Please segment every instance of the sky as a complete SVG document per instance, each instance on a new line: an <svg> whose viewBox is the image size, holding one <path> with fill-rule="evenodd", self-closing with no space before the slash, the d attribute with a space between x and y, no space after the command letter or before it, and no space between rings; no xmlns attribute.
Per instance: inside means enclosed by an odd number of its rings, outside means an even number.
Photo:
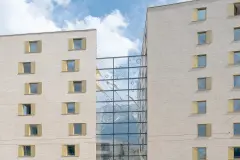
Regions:
<svg viewBox="0 0 240 160"><path fill-rule="evenodd" d="M98 46L97 57L109 57L133 55L141 53L141 45L143 34L147 7L157 5L180 2L182 0L0 0L0 35L25 33L42 32L66 30L85 29L97 29Z"/></svg>

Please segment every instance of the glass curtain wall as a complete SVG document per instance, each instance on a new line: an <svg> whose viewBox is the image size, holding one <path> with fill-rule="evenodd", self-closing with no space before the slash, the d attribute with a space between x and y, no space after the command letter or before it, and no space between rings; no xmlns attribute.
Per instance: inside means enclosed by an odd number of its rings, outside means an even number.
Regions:
<svg viewBox="0 0 240 160"><path fill-rule="evenodd" d="M103 58L98 58L97 61L97 129L97 160L147 160L147 105L146 101L147 101L146 93L147 89L146 83L147 79L146 74L147 68L145 56L141 55L142 56L135 56Z"/></svg>

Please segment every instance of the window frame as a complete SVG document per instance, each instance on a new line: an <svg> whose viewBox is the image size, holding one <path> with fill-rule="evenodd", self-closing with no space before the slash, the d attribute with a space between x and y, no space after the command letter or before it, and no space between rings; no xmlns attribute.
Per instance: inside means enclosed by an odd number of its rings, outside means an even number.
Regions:
<svg viewBox="0 0 240 160"><path fill-rule="evenodd" d="M197 113L200 114L206 114L207 110L207 101L205 100L201 101L197 101ZM200 111L199 107L200 108L199 104L201 103L205 103L205 107L204 105L205 109L204 107L205 112L200 112Z"/></svg>
<svg viewBox="0 0 240 160"><path fill-rule="evenodd" d="M207 8L205 7L201 7L203 8L197 8L197 21L205 21L207 18ZM205 19L199 19L199 12L204 10L205 11L204 18Z"/></svg>
<svg viewBox="0 0 240 160"><path fill-rule="evenodd" d="M198 38L198 45L203 45L208 44L207 41L207 31L200 31L202 32L197 32ZM205 34L205 38L204 43L200 43L200 36L201 34Z"/></svg>
<svg viewBox="0 0 240 160"><path fill-rule="evenodd" d="M234 51L233 54L233 65L240 65L240 51ZM239 54L239 61L236 61L235 56L236 58L235 54L236 55Z"/></svg>
<svg viewBox="0 0 240 160"><path fill-rule="evenodd" d="M203 91L207 90L207 77L201 77L197 79L198 82L198 91ZM199 84L200 80L204 80L205 81L204 84L205 82L205 87L204 88L200 88L199 86L201 86Z"/></svg>
<svg viewBox="0 0 240 160"><path fill-rule="evenodd" d="M203 137L207 137L207 124L199 124L197 125L198 131L198 137L201 137L199 138ZM200 126L204 126L205 131L204 135L201 135L200 132Z"/></svg>
<svg viewBox="0 0 240 160"><path fill-rule="evenodd" d="M234 41L236 42L240 41L240 31L240 27L235 27L234 29ZM238 37L237 34L235 32L237 32L235 31L239 32L238 35L239 33Z"/></svg>
<svg viewBox="0 0 240 160"><path fill-rule="evenodd" d="M240 123L238 122L234 123L233 124L233 135L237 137L239 137L240 136ZM236 134L236 131L235 125L238 125L239 129L239 130L238 132L237 130L238 134Z"/></svg>
<svg viewBox="0 0 240 160"><path fill-rule="evenodd" d="M32 94L38 94L40 92L38 91L39 85L38 87L39 83L35 82L31 83L29 83L29 93ZM32 86L33 88L32 84L33 85L37 88L33 89L37 91L36 92L32 92Z"/></svg>
<svg viewBox="0 0 240 160"><path fill-rule="evenodd" d="M234 80L233 84L233 88L237 89L240 88L240 75L233 75L233 82ZM236 77L237 78L239 79L239 85L237 85Z"/></svg>
<svg viewBox="0 0 240 160"><path fill-rule="evenodd" d="M240 16L240 2L233 3L234 6L234 16ZM239 7L236 6L239 5ZM239 11L238 11L239 8ZM239 12L239 13L238 13Z"/></svg>
<svg viewBox="0 0 240 160"><path fill-rule="evenodd" d="M82 93L83 89L83 82L81 81L73 81L73 89L74 93ZM79 82L80 86L80 90L78 91L76 91L76 89L75 84L76 86Z"/></svg>
<svg viewBox="0 0 240 160"><path fill-rule="evenodd" d="M206 68L207 64L207 55L205 54L199 54L201 55L197 55L197 68ZM200 60L199 62L200 58L201 57L205 57L205 65L199 65L200 63L199 64Z"/></svg>
<svg viewBox="0 0 240 160"><path fill-rule="evenodd" d="M23 146L23 157L32 157L32 147L29 145L25 145L27 146ZM28 153L29 151L29 155L27 155L24 153L28 152L24 150L28 148L29 149Z"/></svg>

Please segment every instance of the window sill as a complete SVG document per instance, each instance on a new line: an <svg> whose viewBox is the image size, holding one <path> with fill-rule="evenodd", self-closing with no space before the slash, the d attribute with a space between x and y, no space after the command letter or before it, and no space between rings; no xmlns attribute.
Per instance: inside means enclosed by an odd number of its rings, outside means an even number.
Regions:
<svg viewBox="0 0 240 160"><path fill-rule="evenodd" d="M205 113L191 113L190 116L191 117L203 116L207 114Z"/></svg>
<svg viewBox="0 0 240 160"><path fill-rule="evenodd" d="M81 136L87 136L83 134L75 134L73 135L68 135L72 137Z"/></svg>
<svg viewBox="0 0 240 160"><path fill-rule="evenodd" d="M198 137L195 139L200 140L207 140L211 138L209 137Z"/></svg>
<svg viewBox="0 0 240 160"><path fill-rule="evenodd" d="M63 114L62 112L62 115L79 115L79 113L65 113Z"/></svg>
<svg viewBox="0 0 240 160"><path fill-rule="evenodd" d="M87 49L85 49L70 49L67 51L83 51Z"/></svg>
<svg viewBox="0 0 240 160"><path fill-rule="evenodd" d="M201 89L197 90L197 93L208 92L211 90L209 89Z"/></svg>
<svg viewBox="0 0 240 160"><path fill-rule="evenodd" d="M226 66L231 67L240 67L240 63L236 63L238 64L229 64Z"/></svg>
<svg viewBox="0 0 240 160"><path fill-rule="evenodd" d="M240 91L240 87L234 87L233 86L232 91Z"/></svg>
<svg viewBox="0 0 240 160"><path fill-rule="evenodd" d="M234 135L230 138L235 139L240 139L240 135Z"/></svg>
<svg viewBox="0 0 240 160"><path fill-rule="evenodd" d="M61 156L64 157L80 157L76 155L70 156L66 155L68 156Z"/></svg>
<svg viewBox="0 0 240 160"><path fill-rule="evenodd" d="M85 93L87 92L67 92L70 94L78 94Z"/></svg>
<svg viewBox="0 0 240 160"><path fill-rule="evenodd" d="M41 93L32 94L26 93L23 95L41 95Z"/></svg>
<svg viewBox="0 0 240 160"><path fill-rule="evenodd" d="M233 40L232 43L240 43L240 40Z"/></svg>
<svg viewBox="0 0 240 160"><path fill-rule="evenodd" d="M235 15L233 16L229 16L226 18L230 19L235 18L240 18L240 15Z"/></svg>
<svg viewBox="0 0 240 160"><path fill-rule="evenodd" d="M31 75L36 73L18 73L18 75Z"/></svg>
<svg viewBox="0 0 240 160"><path fill-rule="evenodd" d="M17 115L20 116L27 117L34 116L34 114L29 114L31 115Z"/></svg>
<svg viewBox="0 0 240 160"><path fill-rule="evenodd" d="M79 72L79 70L77 71L60 71L63 73L69 73L67 72L71 73L75 72Z"/></svg>
<svg viewBox="0 0 240 160"><path fill-rule="evenodd" d="M198 23L202 23L206 21L208 19L203 19L205 20L194 20L190 22L193 24Z"/></svg>
<svg viewBox="0 0 240 160"><path fill-rule="evenodd" d="M25 54L37 54L42 52L25 52Z"/></svg>
<svg viewBox="0 0 240 160"><path fill-rule="evenodd" d="M202 47L210 45L212 43L205 43L203 44L198 44L195 46L199 47Z"/></svg>
<svg viewBox="0 0 240 160"><path fill-rule="evenodd" d="M20 158L31 158L36 156L17 156Z"/></svg>
<svg viewBox="0 0 240 160"><path fill-rule="evenodd" d="M41 137L43 135L25 135L25 137Z"/></svg>
<svg viewBox="0 0 240 160"><path fill-rule="evenodd" d="M197 67L192 67L192 70L200 70L206 68L206 66L201 67L201 66Z"/></svg>

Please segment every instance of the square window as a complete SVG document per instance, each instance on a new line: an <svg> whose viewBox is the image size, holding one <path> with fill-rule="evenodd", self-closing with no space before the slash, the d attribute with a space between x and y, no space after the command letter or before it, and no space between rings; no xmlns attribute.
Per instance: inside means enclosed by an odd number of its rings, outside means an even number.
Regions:
<svg viewBox="0 0 240 160"><path fill-rule="evenodd" d="M30 125L30 135L33 136L37 136L38 134L38 125Z"/></svg>
<svg viewBox="0 0 240 160"><path fill-rule="evenodd" d="M235 135L239 136L240 134L240 123L234 123L234 135Z"/></svg>
<svg viewBox="0 0 240 160"><path fill-rule="evenodd" d="M199 45L206 44L207 40L207 33L205 32L199 32L198 35L198 43Z"/></svg>
<svg viewBox="0 0 240 160"><path fill-rule="evenodd" d="M67 103L67 113L70 114L74 114L75 112L75 103L73 102L69 102L71 103Z"/></svg>
<svg viewBox="0 0 240 160"><path fill-rule="evenodd" d="M74 126L74 133L75 135L79 135L82 134L82 124L78 123L75 123Z"/></svg>
<svg viewBox="0 0 240 160"><path fill-rule="evenodd" d="M73 39L74 49L77 50L81 50L82 48L82 39Z"/></svg>
<svg viewBox="0 0 240 160"><path fill-rule="evenodd" d="M234 52L234 64L240 64L240 51L236 51L238 52Z"/></svg>
<svg viewBox="0 0 240 160"><path fill-rule="evenodd" d="M33 94L37 94L38 92L38 83L30 83L30 93Z"/></svg>
<svg viewBox="0 0 240 160"><path fill-rule="evenodd" d="M23 66L24 73L31 73L31 62L25 62L24 61Z"/></svg>
<svg viewBox="0 0 240 160"><path fill-rule="evenodd" d="M206 78L198 78L198 90L206 90Z"/></svg>
<svg viewBox="0 0 240 160"><path fill-rule="evenodd" d="M68 156L75 156L75 145L68 145L67 148L67 152Z"/></svg>
<svg viewBox="0 0 240 160"><path fill-rule="evenodd" d="M67 70L71 72L74 71L75 71L75 60L68 60L67 63Z"/></svg>
<svg viewBox="0 0 240 160"><path fill-rule="evenodd" d="M235 99L234 101L233 99L234 106L233 110L234 108L234 112L236 112L240 111L240 99Z"/></svg>
<svg viewBox="0 0 240 160"><path fill-rule="evenodd" d="M80 81L76 81L78 82L73 82L74 88L74 92L81 92L82 90L82 82Z"/></svg>
<svg viewBox="0 0 240 160"><path fill-rule="evenodd" d="M198 20L201 21L206 19L206 8L205 8L198 9L198 13L197 11L198 16Z"/></svg>
<svg viewBox="0 0 240 160"><path fill-rule="evenodd" d="M198 137L206 137L207 135L207 125L205 124L198 124Z"/></svg>
<svg viewBox="0 0 240 160"><path fill-rule="evenodd" d="M234 31L234 41L239 41L240 39L240 28L235 28Z"/></svg>
<svg viewBox="0 0 240 160"><path fill-rule="evenodd" d="M234 6L234 14L235 16L240 15L240 3L235 3Z"/></svg>
<svg viewBox="0 0 240 160"><path fill-rule="evenodd" d="M239 159L240 157L240 147L234 147L234 159Z"/></svg>
<svg viewBox="0 0 240 160"><path fill-rule="evenodd" d="M29 42L29 44L30 52L33 53L38 51L38 42L36 41L33 41Z"/></svg>
<svg viewBox="0 0 240 160"><path fill-rule="evenodd" d="M31 108L31 104L24 104L22 105L23 109L23 115L31 115L32 113Z"/></svg>
<svg viewBox="0 0 240 160"><path fill-rule="evenodd" d="M31 156L31 146L23 146L24 154L23 152L24 156Z"/></svg>
<svg viewBox="0 0 240 160"><path fill-rule="evenodd" d="M198 67L206 67L206 55L198 55Z"/></svg>
<svg viewBox="0 0 240 160"><path fill-rule="evenodd" d="M201 114L205 114L206 112L206 101L199 101L198 103L197 101L198 109L198 113Z"/></svg>
<svg viewBox="0 0 240 160"><path fill-rule="evenodd" d="M197 149L198 155L198 160L206 160L206 148L204 147L200 147Z"/></svg>
<svg viewBox="0 0 240 160"><path fill-rule="evenodd" d="M234 87L236 88L240 87L240 75L234 75Z"/></svg>

